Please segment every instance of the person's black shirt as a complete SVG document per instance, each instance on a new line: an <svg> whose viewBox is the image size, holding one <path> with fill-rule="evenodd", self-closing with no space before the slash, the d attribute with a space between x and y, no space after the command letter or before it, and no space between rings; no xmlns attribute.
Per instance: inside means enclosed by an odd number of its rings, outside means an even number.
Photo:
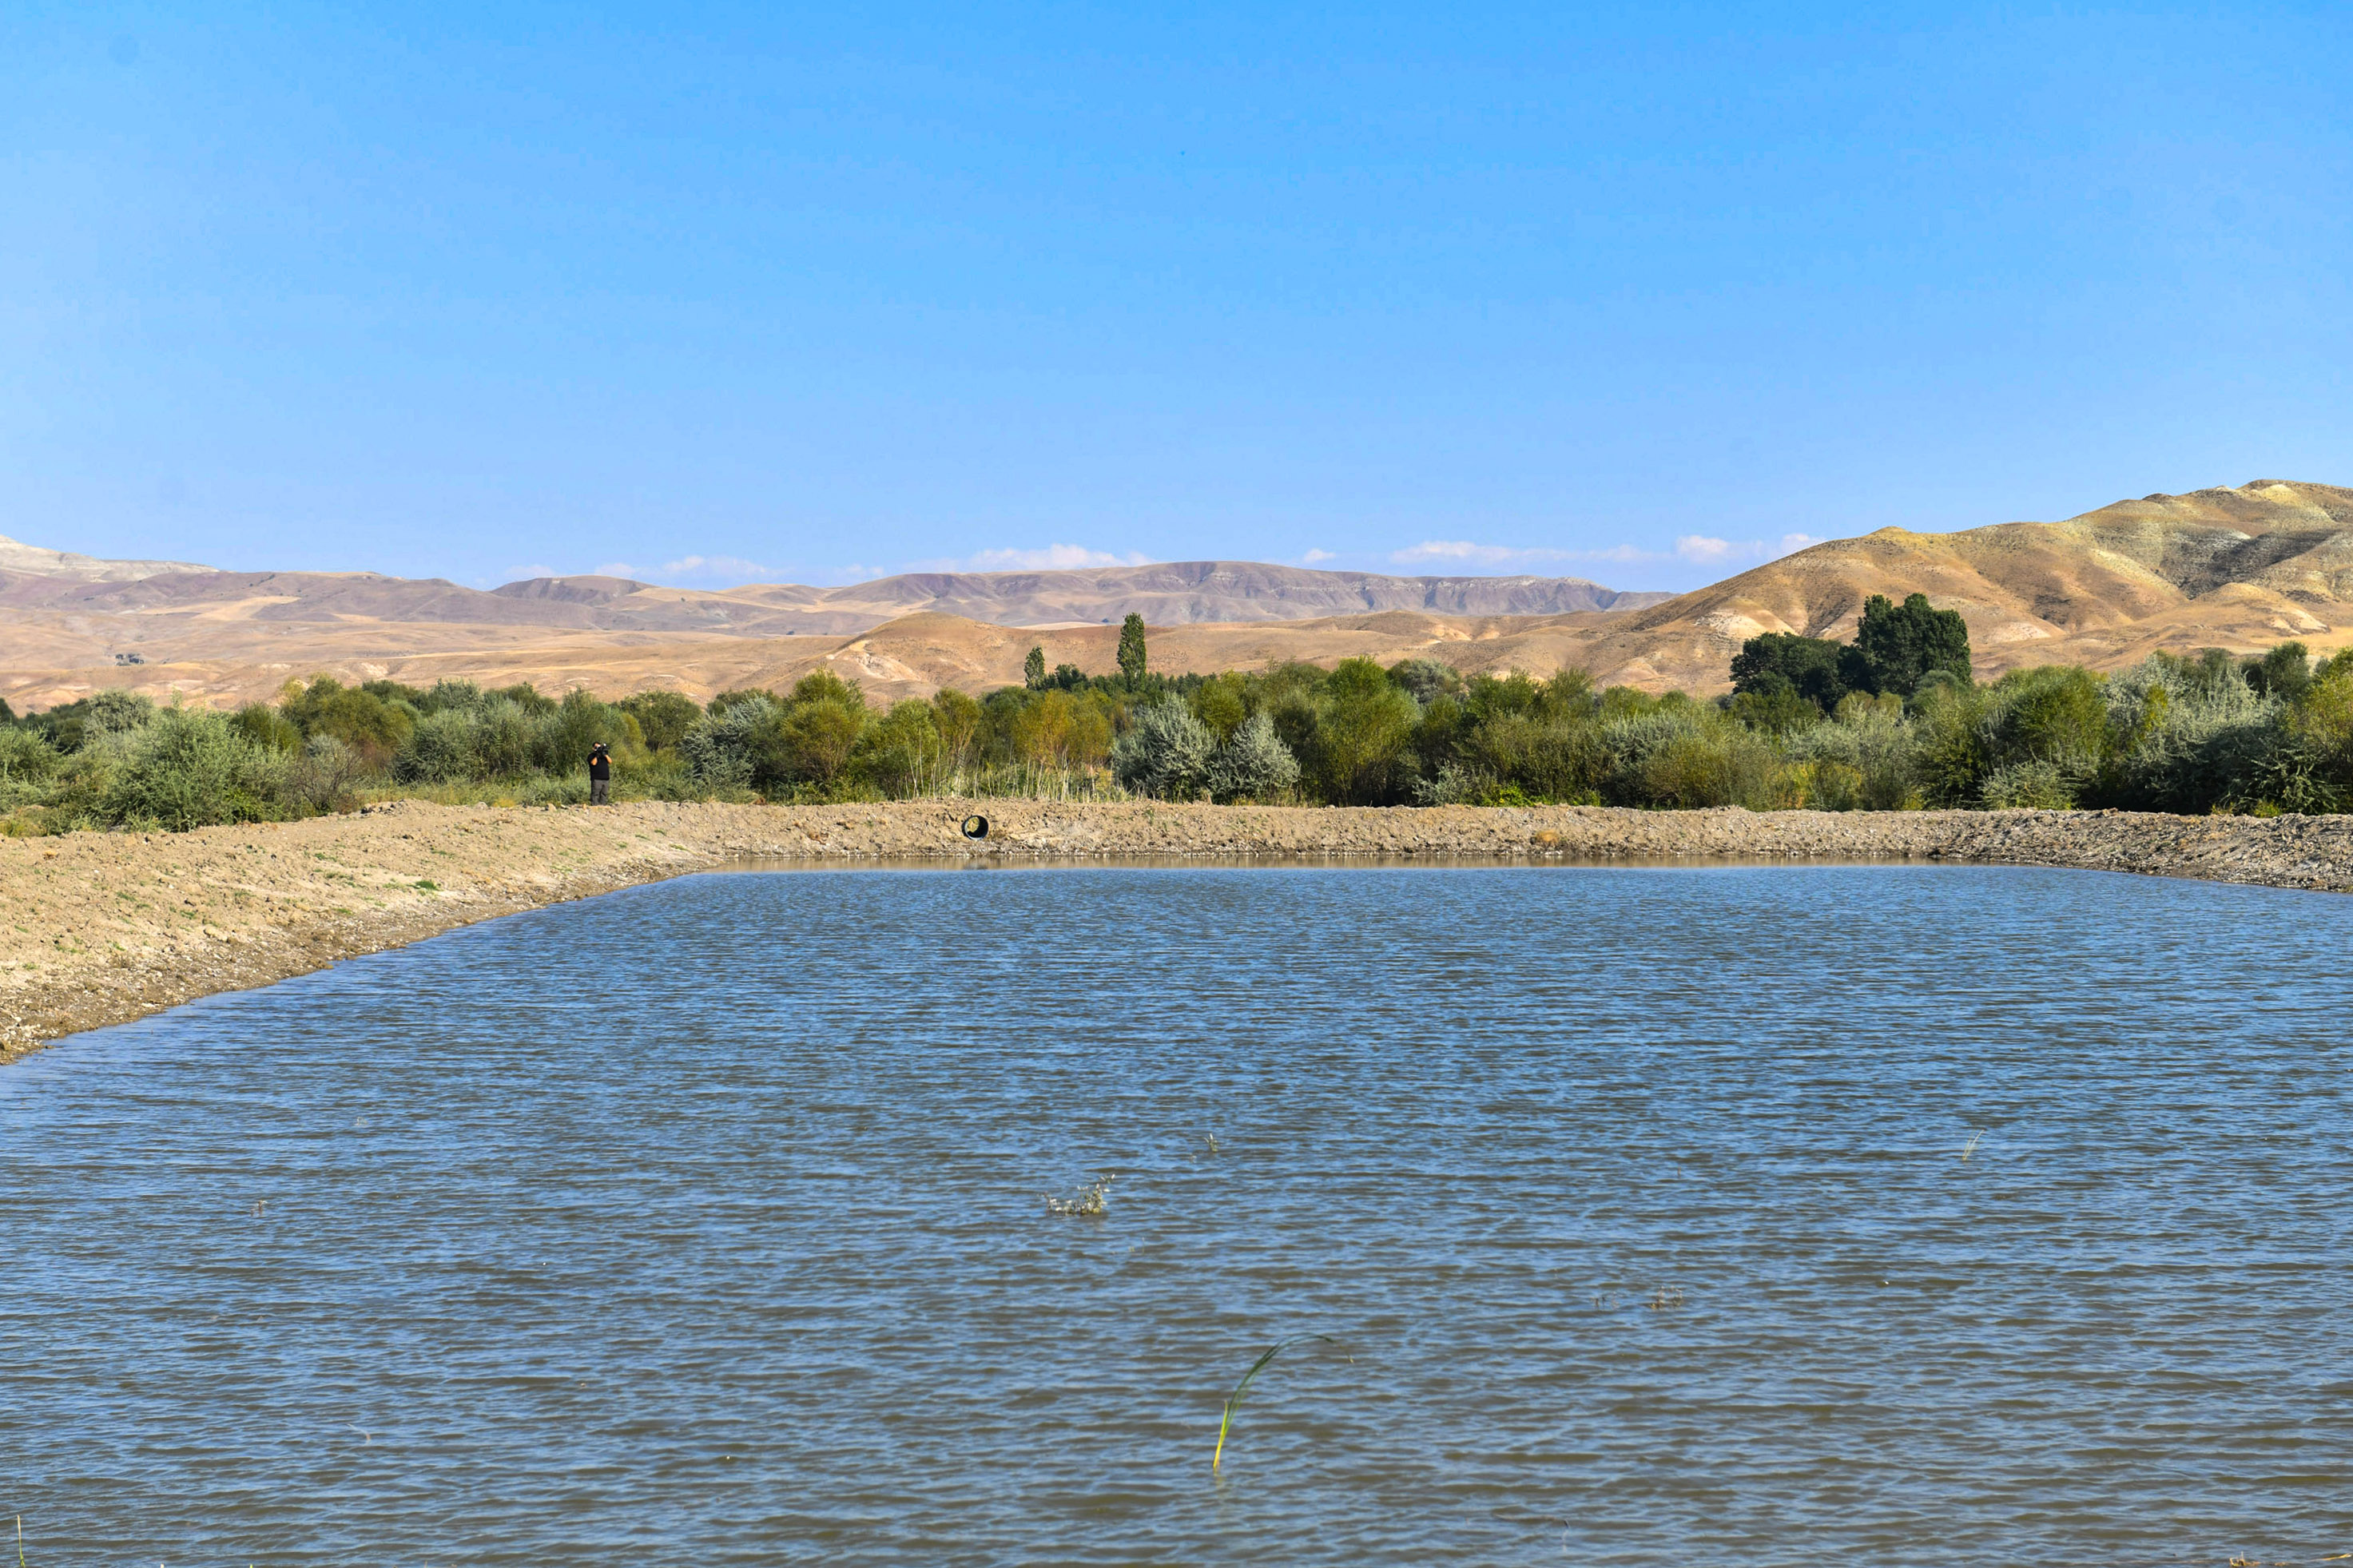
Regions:
<svg viewBox="0 0 2353 1568"><path fill-rule="evenodd" d="M611 768L609 753L602 750L592 752L589 762L589 776L592 781L609 781Z"/></svg>

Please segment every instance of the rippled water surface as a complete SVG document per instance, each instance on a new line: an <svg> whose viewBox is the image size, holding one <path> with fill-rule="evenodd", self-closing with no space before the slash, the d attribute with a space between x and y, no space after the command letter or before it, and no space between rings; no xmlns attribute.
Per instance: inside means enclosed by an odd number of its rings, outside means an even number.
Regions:
<svg viewBox="0 0 2353 1568"><path fill-rule="evenodd" d="M2353 1550L2353 1357L2346 980L2353 899L2020 868L1655 869L1094 869L710 875L518 917L74 1041L0 1074L0 1512L23 1512L31 1564L1200 1562L2200 1563ZM1212 1472L1221 1401L1269 1343L1306 1333L1257 1380ZM1059 1218L1044 1204L1116 1172L1103 1218Z"/></svg>

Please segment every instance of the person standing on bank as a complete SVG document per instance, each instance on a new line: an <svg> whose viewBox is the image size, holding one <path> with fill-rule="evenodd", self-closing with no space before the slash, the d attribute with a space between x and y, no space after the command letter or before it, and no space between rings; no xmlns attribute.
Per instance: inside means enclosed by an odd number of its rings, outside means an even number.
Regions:
<svg viewBox="0 0 2353 1568"><path fill-rule="evenodd" d="M593 745L588 761L590 786L590 805L609 805L611 765L608 745L603 742Z"/></svg>

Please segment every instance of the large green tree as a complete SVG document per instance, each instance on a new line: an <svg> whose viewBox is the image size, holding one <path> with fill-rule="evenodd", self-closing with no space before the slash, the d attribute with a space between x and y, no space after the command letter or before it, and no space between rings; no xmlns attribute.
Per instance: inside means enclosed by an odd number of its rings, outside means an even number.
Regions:
<svg viewBox="0 0 2353 1568"><path fill-rule="evenodd" d="M1747 639L1730 665L1735 697L1752 694L1768 703L1786 691L1808 699L1825 714L1834 710L1850 687L1840 668L1847 648L1838 641L1787 633L1767 633Z"/></svg>
<svg viewBox="0 0 2353 1568"><path fill-rule="evenodd" d="M1966 684L1974 679L1966 622L1957 612L1933 608L1925 594L1913 593L1899 606L1882 595L1868 598L1853 642L1841 660L1841 673L1850 686L1874 693L1893 692L1908 697L1926 673L1943 669Z"/></svg>

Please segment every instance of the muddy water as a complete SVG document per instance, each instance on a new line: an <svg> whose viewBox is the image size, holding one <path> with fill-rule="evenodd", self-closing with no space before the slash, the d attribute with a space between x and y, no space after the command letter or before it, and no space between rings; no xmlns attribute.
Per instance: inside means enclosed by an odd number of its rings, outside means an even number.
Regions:
<svg viewBox="0 0 2353 1568"><path fill-rule="evenodd" d="M711 875L522 916L79 1039L0 1073L0 1513L23 1512L31 1564L1179 1562L2205 1563L2353 1550L2353 1153L2345 974L2353 900L2064 871L1922 869L1062 870ZM1221 1401L1261 1349L1303 1333L1256 1381L1212 1472ZM1114 1172L1100 1219L1047 1210Z"/></svg>

